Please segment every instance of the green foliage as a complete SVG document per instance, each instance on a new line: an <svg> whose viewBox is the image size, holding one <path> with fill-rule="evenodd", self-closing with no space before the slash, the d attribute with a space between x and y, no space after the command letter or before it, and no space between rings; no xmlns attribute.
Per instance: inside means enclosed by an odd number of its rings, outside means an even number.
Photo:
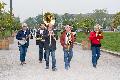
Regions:
<svg viewBox="0 0 120 80"><path fill-rule="evenodd" d="M6 4L5 3L0 1L0 14L2 12Z"/></svg>
<svg viewBox="0 0 120 80"><path fill-rule="evenodd" d="M91 18L93 18L96 23L101 25L103 28L104 30L107 26L108 28L111 24L111 21L113 17L113 15L108 14L107 10L103 9L95 9L93 12L93 14L91 14Z"/></svg>
<svg viewBox="0 0 120 80"><path fill-rule="evenodd" d="M39 15L35 17L36 23L37 24L43 23L43 15Z"/></svg>
<svg viewBox="0 0 120 80"><path fill-rule="evenodd" d="M21 27L20 18L19 17L15 17L13 20L13 27L10 28L15 31L20 29Z"/></svg>
<svg viewBox="0 0 120 80"><path fill-rule="evenodd" d="M0 2L0 39L2 39L8 36L8 35L11 36L12 32L12 30L14 30L16 22L15 17L10 14L10 12L7 12L4 10L5 4L6 3ZM11 33L6 35L7 31L9 32L10 30ZM19 23L20 25L20 20ZM17 24L17 26L18 26L18 25Z"/></svg>
<svg viewBox="0 0 120 80"><path fill-rule="evenodd" d="M55 14L54 13L55 21L55 25L57 25L62 22L61 17L61 15Z"/></svg>
<svg viewBox="0 0 120 80"><path fill-rule="evenodd" d="M94 27L95 23L93 19L89 17L88 18L84 18L81 20L80 20L79 24L79 28L81 28L86 32L90 31L90 29L92 29Z"/></svg>
<svg viewBox="0 0 120 80"><path fill-rule="evenodd" d="M115 28L118 28L116 27L120 26L120 12L117 13L117 15L116 13L112 22L112 26Z"/></svg>
<svg viewBox="0 0 120 80"><path fill-rule="evenodd" d="M72 24L74 21L74 16L72 14L66 13L63 15L62 16L63 25L68 25L66 24L72 25Z"/></svg>
<svg viewBox="0 0 120 80"><path fill-rule="evenodd" d="M72 25L73 29L76 30L80 28L81 29L82 29L87 32L88 31L92 28L94 27L94 25L98 23L99 24L105 29L106 29L106 27L110 29L111 29L111 22L113 18L113 15L115 14L108 14L107 10L103 9L96 9L92 12L94 13L80 14L82 13L78 14L72 14L66 13L62 15L57 14L53 13L54 17L56 21L55 20L55 25L61 28L63 28L60 26L64 25L63 26L67 24ZM28 24L33 27L34 26L36 26L42 22L43 18L43 16L41 15L39 15L35 17L28 18L25 22L27 21ZM47 15L49 14L51 13L47 13Z"/></svg>
<svg viewBox="0 0 120 80"><path fill-rule="evenodd" d="M38 22L34 19L36 18L29 17L25 22L30 28L33 28L37 26L36 22Z"/></svg>

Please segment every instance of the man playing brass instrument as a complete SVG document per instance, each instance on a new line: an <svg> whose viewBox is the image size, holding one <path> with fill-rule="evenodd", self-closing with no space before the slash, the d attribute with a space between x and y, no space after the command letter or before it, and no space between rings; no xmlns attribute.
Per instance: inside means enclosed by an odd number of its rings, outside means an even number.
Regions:
<svg viewBox="0 0 120 80"><path fill-rule="evenodd" d="M73 44L75 39L74 36L71 31L72 27L68 25L65 26L65 31L61 34L60 41L60 42L63 47L64 55L65 68L67 71L70 67L70 62L72 58L73 54L73 49L72 51L73 47Z"/></svg>
<svg viewBox="0 0 120 80"><path fill-rule="evenodd" d="M38 30L36 34L36 37L37 45L39 45L39 62L42 63L43 55L44 41L45 43L44 35L46 31L45 26L46 28L45 24L41 24L39 29ZM46 61L46 56L44 52L44 58Z"/></svg>
<svg viewBox="0 0 120 80"><path fill-rule="evenodd" d="M49 57L51 53L52 61L52 70L54 71L58 70L56 68L56 60L55 56L56 44L56 35L54 30L53 29L53 25L51 24L49 24L47 28L48 28L47 31L47 32L45 36L45 45L46 59L46 69L49 69Z"/></svg>

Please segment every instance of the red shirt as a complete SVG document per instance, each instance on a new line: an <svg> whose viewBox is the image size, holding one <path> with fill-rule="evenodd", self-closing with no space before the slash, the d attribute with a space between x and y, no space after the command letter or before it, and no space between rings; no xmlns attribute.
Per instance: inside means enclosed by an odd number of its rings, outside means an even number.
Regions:
<svg viewBox="0 0 120 80"><path fill-rule="evenodd" d="M96 36L96 32L90 32L89 40L90 39L93 45L94 44L100 44L100 40L103 39L103 36L98 36L100 35Z"/></svg>

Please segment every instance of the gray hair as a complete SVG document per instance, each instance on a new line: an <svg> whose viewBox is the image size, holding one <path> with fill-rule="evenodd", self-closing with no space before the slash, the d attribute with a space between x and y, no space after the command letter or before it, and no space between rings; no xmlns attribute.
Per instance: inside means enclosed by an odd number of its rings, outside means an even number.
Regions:
<svg viewBox="0 0 120 80"><path fill-rule="evenodd" d="M28 24L24 23L23 22L22 27L27 27L27 25Z"/></svg>
<svg viewBox="0 0 120 80"><path fill-rule="evenodd" d="M94 29L97 28L101 29L102 28L101 25L97 24L94 26Z"/></svg>
<svg viewBox="0 0 120 80"><path fill-rule="evenodd" d="M67 27L71 28L73 27L69 25L65 25L67 26L64 26L64 28L68 28Z"/></svg>

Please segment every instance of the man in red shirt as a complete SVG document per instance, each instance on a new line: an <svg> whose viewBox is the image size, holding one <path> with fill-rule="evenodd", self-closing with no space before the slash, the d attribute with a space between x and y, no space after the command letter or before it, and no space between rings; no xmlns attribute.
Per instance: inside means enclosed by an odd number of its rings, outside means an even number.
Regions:
<svg viewBox="0 0 120 80"><path fill-rule="evenodd" d="M100 56L100 50L101 44L100 40L104 38L103 37L102 34L100 30L101 26L98 24L94 27L94 31L90 32L90 34L89 38L91 42L92 52L92 61L93 67L95 67L96 69L97 62Z"/></svg>
<svg viewBox="0 0 120 80"><path fill-rule="evenodd" d="M65 27L65 31L61 34L60 41L60 42L63 47L64 55L65 68L67 71L70 67L70 62L72 58L73 54L73 49L72 51L73 47L74 39L74 35L72 34L71 29L72 29L71 26L67 25Z"/></svg>

